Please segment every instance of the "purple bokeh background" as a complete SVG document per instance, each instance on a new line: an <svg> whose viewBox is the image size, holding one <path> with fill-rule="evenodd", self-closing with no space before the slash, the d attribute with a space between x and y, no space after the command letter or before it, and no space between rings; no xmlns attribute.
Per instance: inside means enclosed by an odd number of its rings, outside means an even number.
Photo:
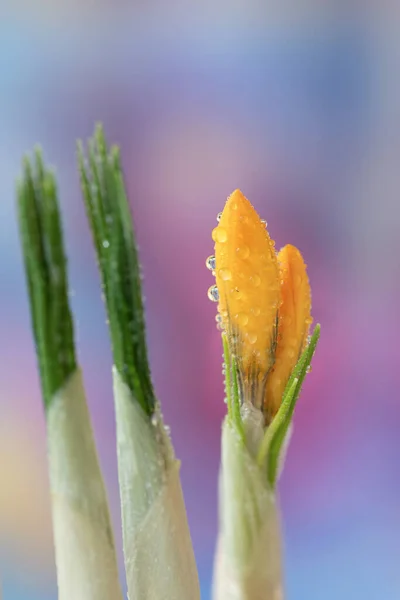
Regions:
<svg viewBox="0 0 400 600"><path fill-rule="evenodd" d="M22 154L41 142L47 160L57 167L66 235L77 340L99 449L112 505L117 542L121 546L109 342L93 250L79 190L74 151L75 139L91 135L95 121L103 121L109 140L120 143L143 265L149 345L154 380L182 467L183 483L204 599L209 600L213 555L217 529L217 486L221 421L224 415L220 338L214 322L215 308L205 297L212 280L203 263L212 250L211 230L228 194L239 186L267 222L278 248L289 242L298 246L307 260L313 293L313 317L322 324L321 342L296 413L294 433L280 487L285 539L287 600L394 599L400 598L400 422L400 406L395 379L398 363L400 240L399 168L400 142L399 47L396 10L388 5L340 8L333 2L275 9L256 1L180 3L105 1L95 3L18 1L0 9L0 571L4 600L55 600L56 590L48 492L44 421L15 216L14 185Z"/></svg>

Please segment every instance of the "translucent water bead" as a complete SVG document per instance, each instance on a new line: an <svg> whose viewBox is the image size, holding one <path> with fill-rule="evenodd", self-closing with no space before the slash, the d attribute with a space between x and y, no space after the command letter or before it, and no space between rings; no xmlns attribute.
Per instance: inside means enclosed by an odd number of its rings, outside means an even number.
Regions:
<svg viewBox="0 0 400 600"><path fill-rule="evenodd" d="M219 293L218 289L216 285L212 285L208 290L207 294L209 299L214 302L218 302L219 300Z"/></svg>
<svg viewBox="0 0 400 600"><path fill-rule="evenodd" d="M210 255L206 260L205 264L206 264L207 269L214 271L216 267L216 260L214 255Z"/></svg>

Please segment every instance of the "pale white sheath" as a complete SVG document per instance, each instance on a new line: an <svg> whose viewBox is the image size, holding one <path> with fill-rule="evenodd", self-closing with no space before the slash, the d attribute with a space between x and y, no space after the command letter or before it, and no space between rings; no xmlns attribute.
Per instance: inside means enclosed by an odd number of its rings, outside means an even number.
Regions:
<svg viewBox="0 0 400 600"><path fill-rule="evenodd" d="M179 476L180 463L175 458L169 436L166 431L159 411L149 420L114 366L113 372L116 413L118 464L122 514L125 565L129 600L198 600L200 596L198 577Z"/></svg>
<svg viewBox="0 0 400 600"><path fill-rule="evenodd" d="M52 400L47 412L47 428L53 523L56 559L59 600L122 600L115 550L106 494L97 456L83 385L81 372L78 370L70 376L65 385Z"/></svg>
<svg viewBox="0 0 400 600"><path fill-rule="evenodd" d="M227 418L223 424L222 437L222 449L219 496L220 500L220 529L214 568L213 600L283 600L281 560L281 539L279 517L275 495L268 486L266 475L259 467L255 459L255 452L262 434L262 429L257 430L257 423L245 422L248 446L244 445L237 432Z"/></svg>

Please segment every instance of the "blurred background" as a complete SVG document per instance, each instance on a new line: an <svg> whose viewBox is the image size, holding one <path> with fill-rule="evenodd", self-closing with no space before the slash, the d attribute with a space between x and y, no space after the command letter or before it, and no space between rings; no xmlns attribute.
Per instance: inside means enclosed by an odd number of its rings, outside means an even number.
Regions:
<svg viewBox="0 0 400 600"><path fill-rule="evenodd" d="M394 600L400 598L400 405L397 390L400 281L400 117L400 51L396 3L319 2L201 1L69 0L5 0L0 7L0 574L4 600L56 600L56 584L51 532L44 421L15 216L14 185L22 154L41 142L47 160L57 167L66 235L77 339L97 438L112 505L117 542L121 544L116 468L110 349L94 254L80 194L75 161L75 139L91 135L95 121L103 121L109 140L120 143L144 270L149 344L154 380L182 467L183 482L204 599L209 600L217 521L217 489L221 422L224 412L220 338L214 324L215 307L206 297L212 278L203 263L212 250L211 230L228 194L239 186L267 222L278 248L289 242L299 246L308 262L315 320L322 323L322 339L296 413L294 434L280 486L285 540L287 600Z"/></svg>

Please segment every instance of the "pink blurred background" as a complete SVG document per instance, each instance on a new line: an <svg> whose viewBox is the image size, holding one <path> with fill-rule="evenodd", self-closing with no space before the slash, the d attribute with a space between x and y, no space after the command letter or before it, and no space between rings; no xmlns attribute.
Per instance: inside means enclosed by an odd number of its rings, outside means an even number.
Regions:
<svg viewBox="0 0 400 600"><path fill-rule="evenodd" d="M307 259L313 292L314 319L322 323L322 338L295 417L295 430L280 487L285 537L287 600L394 600L400 598L400 410L395 373L398 367L400 215L399 192L400 153L399 26L395 4L263 3L256 0L179 2L104 0L97 2L16 0L0 7L0 475L0 573L4 600L55 600L55 571L51 535L44 421L15 216L14 185L22 154L40 141L47 159L57 167L66 233L77 341L103 467L109 489L118 546L121 542L117 484L110 348L94 255L79 189L74 152L75 138L90 136L95 122L102 120L110 140L120 143L144 270L149 345L155 385L182 464L183 483L204 598L208 600L217 527L217 485L221 421L225 411L221 370L221 344L214 320L215 308L205 297L212 280L203 263L212 250L211 230L228 194L239 186L267 221L278 248L288 242L296 244Z"/></svg>

